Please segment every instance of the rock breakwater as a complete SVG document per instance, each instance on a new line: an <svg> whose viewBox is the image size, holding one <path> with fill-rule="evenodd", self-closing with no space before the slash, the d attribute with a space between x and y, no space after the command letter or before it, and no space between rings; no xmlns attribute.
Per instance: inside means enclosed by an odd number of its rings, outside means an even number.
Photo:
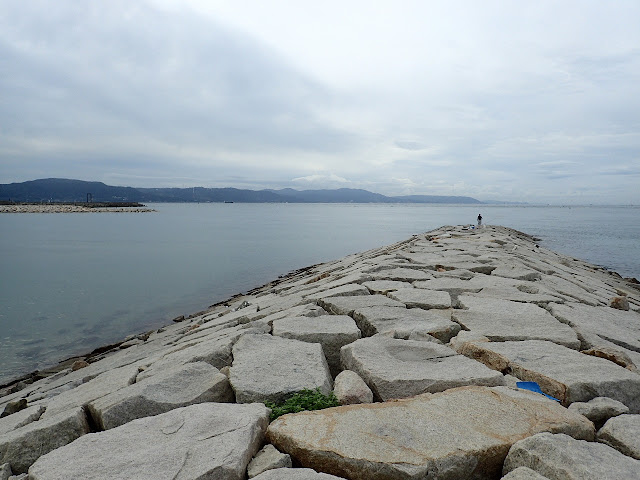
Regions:
<svg viewBox="0 0 640 480"><path fill-rule="evenodd" d="M451 225L404 241L305 269L158 330L132 337L52 375L8 386L0 395L0 478L40 480L125 478L148 479L342 478L347 479L640 479L638 427L640 408L640 293L632 283L600 268L540 247L532 237L504 227L489 226L479 229ZM271 422L265 402L278 401L302 389L334 390L344 406L285 415ZM536 382L552 399L526 389L523 382Z"/></svg>

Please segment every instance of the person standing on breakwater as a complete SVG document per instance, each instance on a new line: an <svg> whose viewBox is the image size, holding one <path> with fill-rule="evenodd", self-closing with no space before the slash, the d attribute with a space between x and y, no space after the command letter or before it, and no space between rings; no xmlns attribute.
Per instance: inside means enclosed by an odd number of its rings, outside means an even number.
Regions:
<svg viewBox="0 0 640 480"><path fill-rule="evenodd" d="M482 217L480 213L477 218L477 226L480 227L481 227L482 223Z"/></svg>

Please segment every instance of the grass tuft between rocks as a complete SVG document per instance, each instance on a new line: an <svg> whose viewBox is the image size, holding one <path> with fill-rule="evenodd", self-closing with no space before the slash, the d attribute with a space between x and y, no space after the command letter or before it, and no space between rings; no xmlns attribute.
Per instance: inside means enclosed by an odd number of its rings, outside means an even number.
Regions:
<svg viewBox="0 0 640 480"><path fill-rule="evenodd" d="M271 409L270 421L272 421L282 415L304 411L319 410L332 407L339 406L338 400L332 391L329 395L325 395L318 389L312 390L308 389L304 389L294 394L283 403L277 405L271 402L265 402L266 406Z"/></svg>

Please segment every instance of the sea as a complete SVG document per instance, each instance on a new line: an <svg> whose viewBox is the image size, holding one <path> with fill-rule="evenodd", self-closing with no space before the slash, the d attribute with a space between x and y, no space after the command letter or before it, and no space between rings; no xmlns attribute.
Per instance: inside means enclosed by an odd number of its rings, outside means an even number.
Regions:
<svg viewBox="0 0 640 480"><path fill-rule="evenodd" d="M613 270L625 277L640 277L640 206L530 206L403 204L281 204L210 203L206 204L149 204L154 213L6 214L0 216L0 384L103 345L119 341L129 335L159 328L178 316L196 312L239 293L246 292L291 271L399 241L444 225L473 224L480 212L485 224L509 226L540 238L542 246Z"/></svg>

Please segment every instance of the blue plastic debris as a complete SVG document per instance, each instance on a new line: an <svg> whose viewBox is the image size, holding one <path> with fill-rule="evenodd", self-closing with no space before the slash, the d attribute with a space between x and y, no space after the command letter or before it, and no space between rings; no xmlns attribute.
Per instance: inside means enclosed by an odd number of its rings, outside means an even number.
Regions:
<svg viewBox="0 0 640 480"><path fill-rule="evenodd" d="M527 390L541 394L548 398L558 402L560 402L560 400L556 398L544 393L537 382L516 382L516 386L521 389Z"/></svg>

